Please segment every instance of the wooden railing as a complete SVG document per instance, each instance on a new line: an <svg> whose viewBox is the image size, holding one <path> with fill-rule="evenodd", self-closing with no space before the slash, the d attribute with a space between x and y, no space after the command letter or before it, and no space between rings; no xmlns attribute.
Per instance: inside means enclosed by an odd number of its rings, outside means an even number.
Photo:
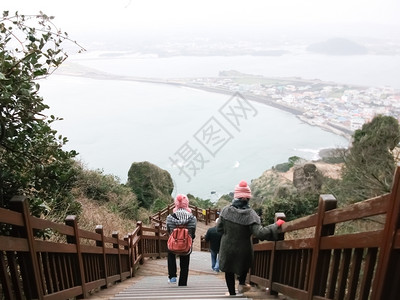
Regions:
<svg viewBox="0 0 400 300"><path fill-rule="evenodd" d="M321 300L326 299L398 299L400 292L400 190L400 166L398 166L394 178L391 193L367 200L342 208L337 208L337 200L331 195L320 195L318 213L283 224L281 240L273 242L262 242L254 245L254 263L249 276L250 282L266 287L270 294L281 293L291 298L300 300L311 299ZM108 238L103 233L103 228L99 226L92 232L79 229L75 216L68 216L64 225L30 216L27 200L20 195L11 200L11 210L0 208L0 299L65 299L77 297L87 297L91 292L135 275L138 264L142 264L147 256L163 257L167 255L167 236L160 223L153 228L145 228L139 221L135 230L121 239L116 231ZM382 228L344 234L339 232L341 225L370 218L382 218ZM38 233L43 231L55 233L59 238L58 242L38 239ZM299 231L311 231L310 237L294 238ZM199 216L208 216L196 208L194 212Z"/></svg>
<svg viewBox="0 0 400 300"><path fill-rule="evenodd" d="M210 208L206 209L198 208L197 206L189 205L189 206L192 210L193 215L195 215L197 219L197 221L201 221L208 225L211 221L215 221L218 217L219 213L219 209L212 209ZM169 204L166 208L151 216L149 218L150 223L154 224L158 224L162 229L166 229L166 220L167 216L173 212L174 204Z"/></svg>
<svg viewBox="0 0 400 300"><path fill-rule="evenodd" d="M254 263L250 273L250 281L260 285L266 287L270 294L281 293L291 298L300 300L311 299L369 299L378 300L399 299L400 295L400 188L400 166L398 166L394 178L391 193L342 208L337 208L337 200L331 195L320 195L318 213L286 223L282 227L286 239L275 242L264 242L254 245L255 255ZM349 222L360 222L369 218L382 218L382 227L355 233L339 234L340 227ZM289 238L299 231L312 231L310 238Z"/></svg>
<svg viewBox="0 0 400 300"><path fill-rule="evenodd" d="M16 196L11 201L11 210L0 208L0 299L67 299L75 297L86 297L93 291L100 288L105 288L116 282L124 280L135 275L138 265L144 263L144 257L165 257L167 253L167 234L160 227L150 228L143 227L139 221L135 230L121 239L116 231L110 237L104 236L102 226L97 226L94 232L79 229L75 216L66 217L65 224L59 224L31 216L29 210L27 200L21 196ZM37 233L43 231L55 233L58 238L57 242L37 238Z"/></svg>
<svg viewBox="0 0 400 300"><path fill-rule="evenodd" d="M210 242L205 240L205 235L200 237L200 251L209 252L210 250Z"/></svg>

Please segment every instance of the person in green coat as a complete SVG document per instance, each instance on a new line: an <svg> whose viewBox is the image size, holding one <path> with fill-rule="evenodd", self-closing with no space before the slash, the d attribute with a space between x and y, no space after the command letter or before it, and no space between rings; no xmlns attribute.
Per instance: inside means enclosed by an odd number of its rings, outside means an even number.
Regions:
<svg viewBox="0 0 400 300"><path fill-rule="evenodd" d="M278 228L285 222L279 219L276 223L263 227L261 224L260 218L254 210L249 205L249 201L251 197L251 190L246 181L242 181L235 187L234 194L234 198L231 204L222 209L217 227L217 231L222 234L220 248L219 267L221 271L225 272L225 278L228 290L230 295L236 295L235 284L235 274L237 275L239 283L237 292L242 293L249 290L250 286L246 285L246 277L253 260L253 253L252 236L262 240L276 240L278 235Z"/></svg>

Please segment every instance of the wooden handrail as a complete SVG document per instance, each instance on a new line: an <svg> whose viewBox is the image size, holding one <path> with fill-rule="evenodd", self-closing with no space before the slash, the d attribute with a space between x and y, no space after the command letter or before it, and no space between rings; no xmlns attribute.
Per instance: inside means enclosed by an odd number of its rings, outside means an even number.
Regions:
<svg viewBox="0 0 400 300"><path fill-rule="evenodd" d="M30 216L27 199L22 196L15 196L10 203L12 210L0 208L0 222L3 230L0 234L0 298L13 299L67 299L77 297L87 298L90 292L99 288L106 288L110 285L134 276L138 265L144 263L144 257L165 257L167 253L167 237L166 232L159 228L150 228L142 226L141 222L137 222L137 227L129 234L120 239L118 232L114 231L111 236L105 236L101 225L97 226L94 233L80 229L75 216L68 216L64 224L57 223ZM56 242L40 239L33 234L41 230L50 230L57 233L60 237L60 241Z"/></svg>
<svg viewBox="0 0 400 300"><path fill-rule="evenodd" d="M195 215L198 221L203 221L207 226L211 221L215 221L218 217L220 210L218 209L210 209L212 208L205 209L199 208L190 204L189 205L189 206L192 210L193 215ZM165 222L168 215L172 213L174 206L174 204L169 204L167 207L151 216L149 216L149 220L151 224L158 224L161 228L166 229L166 222Z"/></svg>
<svg viewBox="0 0 400 300"><path fill-rule="evenodd" d="M250 272L250 282L265 286L270 294L281 293L289 297L301 300L312 299L397 299L400 294L400 290L398 270L400 266L400 168L398 165L394 178L391 193L370 199L341 208L336 208L336 199L331 195L321 195L317 213L306 217L283 224L282 231L285 235L301 230L312 230L315 236L307 238L292 238L288 237L283 240L274 242L262 242L254 245L254 260L253 267ZM360 232L340 234L338 230L340 223L368 218L373 216L381 216L385 220L382 228L366 229Z"/></svg>
<svg viewBox="0 0 400 300"><path fill-rule="evenodd" d="M336 199L331 195L320 195L318 213L283 224L281 239L273 242L260 242L254 245L254 263L249 275L250 282L266 287L269 294L281 293L289 297L301 300L318 299L397 299L400 292L398 269L400 265L400 167L398 165L394 178L391 193L341 208L336 208ZM165 257L167 253L167 234L161 225L151 228L145 227L138 221L136 228L122 239L116 231L110 237L104 236L102 227L98 226L94 232L79 229L75 216L68 216L64 224L58 224L30 216L27 199L22 196L15 196L10 203L12 210L0 208L0 221L2 228L0 239L0 298L11 299L65 299L77 297L87 297L90 291L98 289L133 276L139 264L144 264L144 257ZM380 215L384 221L383 227L352 233L340 233L338 229L342 223L371 217ZM33 233L42 230L50 230L64 237L60 242L53 242L40 239ZM313 236L305 238L289 238L297 230L313 230ZM205 216L204 211L194 207L195 214Z"/></svg>

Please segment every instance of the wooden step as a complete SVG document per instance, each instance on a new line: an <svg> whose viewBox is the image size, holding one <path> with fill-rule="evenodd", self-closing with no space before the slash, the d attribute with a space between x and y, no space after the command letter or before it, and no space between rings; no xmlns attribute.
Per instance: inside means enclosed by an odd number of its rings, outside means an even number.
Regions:
<svg viewBox="0 0 400 300"><path fill-rule="evenodd" d="M90 300L107 300L112 299L116 300L139 299L188 299L192 300L199 299L222 299L226 298L243 299L277 299L278 297L267 295L265 288L252 287L251 290L240 296L224 296L227 291L225 280L224 273L216 273L212 271L210 253L206 252L193 251L190 259L188 283L188 287L179 287L175 284L168 284L167 258L158 259L146 258L144 264L140 265L134 277L103 290L97 292L90 296ZM179 273L179 259L177 259L178 275Z"/></svg>
<svg viewBox="0 0 400 300"><path fill-rule="evenodd" d="M227 288L224 280L220 276L214 275L191 275L188 279L188 286L182 287L175 284L169 284L167 276L154 276L144 277L133 285L120 292L111 299L115 300L136 299L161 299L188 299L192 300L201 299L221 299L232 298L240 300L245 299L249 300L250 299L242 294L234 296L226 296Z"/></svg>
<svg viewBox="0 0 400 300"><path fill-rule="evenodd" d="M167 258L158 259L146 258L144 264L139 266L134 278L129 279L92 295L89 300L107 300L112 299L116 300L135 299L188 299L192 300L199 299L222 299L230 297L224 295L228 292L225 281L224 273L215 273L211 268L211 262L210 253L206 252L193 251L190 259L188 283L188 287L180 287L168 284ZM256 287L252 287L251 290L240 296L231 297L237 299L277 299L277 297L267 295L266 290ZM178 273L179 275L179 259L177 259ZM200 286L200 290L196 288Z"/></svg>

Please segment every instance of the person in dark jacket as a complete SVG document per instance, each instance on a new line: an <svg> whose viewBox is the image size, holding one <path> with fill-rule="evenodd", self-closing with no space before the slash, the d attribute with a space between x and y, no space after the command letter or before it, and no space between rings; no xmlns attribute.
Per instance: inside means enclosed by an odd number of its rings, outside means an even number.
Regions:
<svg viewBox="0 0 400 300"><path fill-rule="evenodd" d="M170 235L177 226L185 225L189 232L189 233L193 240L195 239L195 234L197 221L196 217L192 213L189 207L189 201L186 195L178 194L174 202L175 206L173 210L173 214L168 215L166 220L167 230ZM190 253L187 255L179 255L180 263L180 267L179 286L187 286L188 275L189 271ZM168 250L168 282L173 284L177 284L177 274L176 255Z"/></svg>
<svg viewBox="0 0 400 300"><path fill-rule="evenodd" d="M252 236L262 240L277 240L278 229L284 221L280 220L273 224L263 227L260 222L260 218L256 213L249 205L249 200L251 197L251 192L250 188L245 181L241 181L235 188L234 193L234 199L231 204L222 209L217 226L217 231L222 234L220 249L219 266L221 271L225 272L225 278L228 289L230 295L236 295L235 284L235 273L238 277L239 284L237 292L242 293L249 290L250 286L246 285L246 277L253 260L253 255Z"/></svg>
<svg viewBox="0 0 400 300"><path fill-rule="evenodd" d="M218 255L220 248L221 237L222 235L217 230L217 225L219 218L217 218L215 226L208 229L205 236L205 240L210 243L211 262L211 266L214 272L219 272L219 260Z"/></svg>

